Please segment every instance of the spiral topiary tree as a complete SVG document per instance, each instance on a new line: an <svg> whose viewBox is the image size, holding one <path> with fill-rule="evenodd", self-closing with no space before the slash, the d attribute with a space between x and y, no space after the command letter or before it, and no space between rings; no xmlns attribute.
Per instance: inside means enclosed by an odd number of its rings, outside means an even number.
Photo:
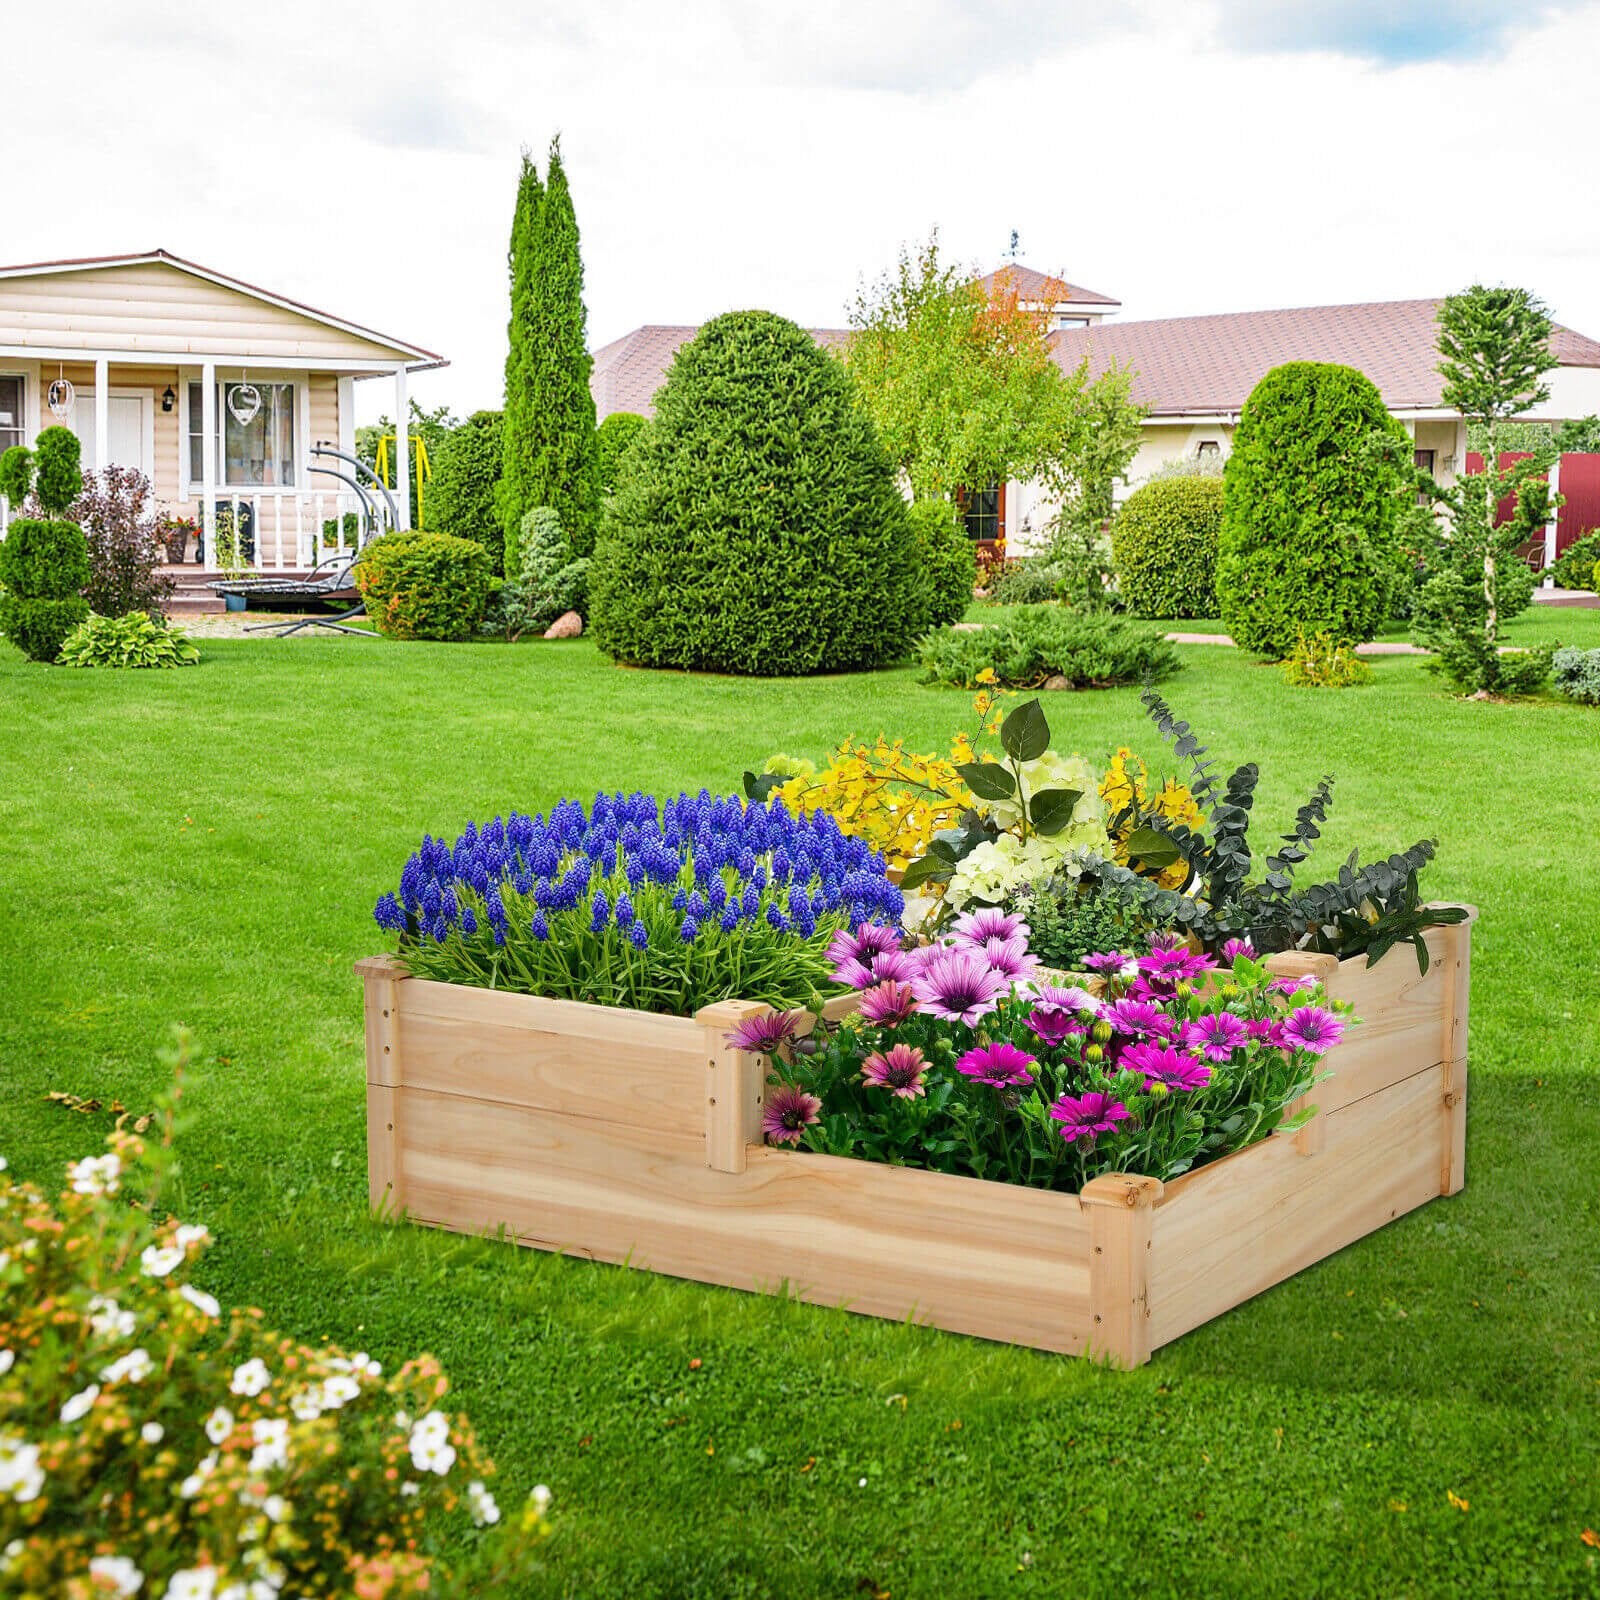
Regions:
<svg viewBox="0 0 1600 1600"><path fill-rule="evenodd" d="M763 675L793 675L871 667L904 655L928 617L928 592L894 471L844 369L795 324L765 311L718 316L679 352L656 402L656 416L622 459L616 490L607 503L590 575L590 630L602 649L621 661L644 665Z"/></svg>
<svg viewBox="0 0 1600 1600"><path fill-rule="evenodd" d="M1374 445L1386 433L1392 454L1409 451L1409 441L1370 380L1352 368L1330 363L1294 362L1273 369L1255 386L1243 409L1225 470L1216 587L1222 618L1238 646L1270 659L1285 657L1301 634L1328 633L1341 643L1369 640L1381 625L1396 578L1395 526L1406 504L1406 480Z"/></svg>
<svg viewBox="0 0 1600 1600"><path fill-rule="evenodd" d="M82 490L79 440L69 429L57 426L42 431L31 457L14 449L6 455L4 491L13 506L19 505L31 489L45 517L12 519L0 550L0 631L28 656L41 662L54 663L68 634L90 615L90 606L81 593L90 581L89 546L80 526L64 518Z"/></svg>
<svg viewBox="0 0 1600 1600"><path fill-rule="evenodd" d="M1120 594L1131 612L1143 618L1184 619L1216 615L1215 573L1223 505L1223 482L1220 477L1170 476L1147 483L1132 495L1117 514L1111 532L1113 560Z"/></svg>

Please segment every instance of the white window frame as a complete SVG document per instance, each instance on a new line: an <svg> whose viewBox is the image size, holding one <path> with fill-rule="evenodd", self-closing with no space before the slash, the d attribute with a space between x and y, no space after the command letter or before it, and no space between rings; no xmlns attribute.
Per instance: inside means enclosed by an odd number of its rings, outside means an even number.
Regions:
<svg viewBox="0 0 1600 1600"><path fill-rule="evenodd" d="M292 496L308 493L310 409L310 369L256 369L252 382L294 385L295 485L260 485L230 484L225 481L226 460L222 447L226 386L246 381L247 367L217 365L214 373L217 386L217 437L210 442L215 453L216 480L215 489L218 499ZM187 502L203 499L203 483L190 477L190 417L189 386L203 382L202 370L198 365L179 368L179 497Z"/></svg>

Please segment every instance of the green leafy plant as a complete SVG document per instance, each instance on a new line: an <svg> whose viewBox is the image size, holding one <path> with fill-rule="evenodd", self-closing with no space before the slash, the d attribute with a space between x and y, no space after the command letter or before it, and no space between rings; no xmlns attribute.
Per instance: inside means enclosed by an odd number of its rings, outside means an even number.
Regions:
<svg viewBox="0 0 1600 1600"><path fill-rule="evenodd" d="M610 494L614 490L618 471L622 458L637 436L647 425L647 419L637 413L627 412L613 412L601 421L596 431L596 474L602 494Z"/></svg>
<svg viewBox="0 0 1600 1600"><path fill-rule="evenodd" d="M1246 400L1226 466L1215 587L1223 622L1239 647L1271 660L1287 655L1298 633L1325 631L1344 642L1372 639L1382 622L1400 571L1394 533L1412 475L1399 467L1395 452L1411 450L1411 442L1368 377L1350 368L1328 363L1292 362L1271 370Z"/></svg>
<svg viewBox="0 0 1600 1600"><path fill-rule="evenodd" d="M18 510L26 499L31 487L34 469L32 452L22 445L16 445L6 450L0 457L0 494L6 498L14 512Z"/></svg>
<svg viewBox="0 0 1600 1600"><path fill-rule="evenodd" d="M918 645L922 683L961 688L977 688L985 673L993 673L995 682L1008 687L1101 688L1162 678L1179 669L1179 658L1158 631L1117 616L1072 611L1058 606L1025 606L983 629L943 629L927 635Z"/></svg>
<svg viewBox="0 0 1600 1600"><path fill-rule="evenodd" d="M516 581L503 584L484 624L515 639L524 633L543 630L567 611L585 611L590 560L575 556L555 510L549 507L535 507L523 518L519 543L522 567Z"/></svg>
<svg viewBox="0 0 1600 1600"><path fill-rule="evenodd" d="M197 664L201 653L184 630L166 622L160 615L134 611L111 617L94 614L76 626L63 642L59 658L62 665L78 667L137 668L161 669Z"/></svg>
<svg viewBox="0 0 1600 1600"><path fill-rule="evenodd" d="M472 637L484 615L493 577L488 556L481 544L447 535L415 531L394 531L369 541L354 569L355 581L372 619L382 634L397 639L461 640Z"/></svg>
<svg viewBox="0 0 1600 1600"><path fill-rule="evenodd" d="M502 467L502 412L489 410L473 413L445 435L432 459L433 475L427 486L427 520L431 530L473 540L485 546L496 571L503 571L505 534L497 511L496 494Z"/></svg>
<svg viewBox="0 0 1600 1600"><path fill-rule="evenodd" d="M1594 590L1600 565L1600 528L1586 533L1567 548L1550 569L1549 575L1558 587L1581 590Z"/></svg>
<svg viewBox="0 0 1600 1600"><path fill-rule="evenodd" d="M1429 960L1423 935L1429 927L1463 922L1469 913L1458 907L1422 905L1417 898L1417 876L1435 856L1436 842L1422 839L1404 851L1362 866L1354 851L1332 881L1296 888L1294 872L1309 856L1331 806L1332 777L1325 777L1298 811L1292 828L1258 867L1249 842L1250 816L1260 771L1254 762L1241 765L1223 782L1187 722L1179 720L1158 693L1147 689L1141 697L1152 720L1193 772L1187 786L1210 826L1204 834L1149 808L1111 819L1114 832L1132 823L1128 846L1132 869L1104 863L1098 870L1107 882L1121 884L1136 895L1141 913L1153 926L1174 928L1216 951L1231 939L1246 939L1260 953L1303 947L1347 957L1366 951L1369 966L1400 941L1412 943L1424 972ZM1143 875L1162 872L1181 860L1190 870L1184 890L1161 889Z"/></svg>
<svg viewBox="0 0 1600 1600"><path fill-rule="evenodd" d="M1122 611L1126 601L1119 591L1106 519L1083 498L1070 500L1050 522L1047 547L1035 558L1045 570L1054 574L1053 597L1080 611Z"/></svg>
<svg viewBox="0 0 1600 1600"><path fill-rule="evenodd" d="M1091 864L1045 888L1026 888L1011 897L1007 908L1025 919L1029 928L1028 947L1046 967L1064 971L1079 969L1086 955L1129 946L1139 936L1136 899L1120 886L1102 884Z"/></svg>
<svg viewBox="0 0 1600 1600"><path fill-rule="evenodd" d="M1298 635L1293 649L1281 664L1285 682L1295 687L1326 688L1344 688L1368 685L1372 680L1372 669L1357 653L1354 646L1337 640L1327 632Z"/></svg>
<svg viewBox="0 0 1600 1600"><path fill-rule="evenodd" d="M45 518L14 517L0 546L0 631L31 659L54 663L68 634L89 615L89 603L81 596L91 577L88 543L80 526L61 517L62 506ZM68 506L83 482L75 467L78 442L66 429L52 428L40 435L41 462L50 462L52 504L75 482ZM7 452L10 469L8 496L14 490L13 508L28 495L34 457ZM71 441L70 449L53 436L63 434Z"/></svg>
<svg viewBox="0 0 1600 1600"><path fill-rule="evenodd" d="M65 518L82 491L81 446L76 434L64 426L53 426L43 430L36 440L34 452L35 481L34 493L46 518Z"/></svg>
<svg viewBox="0 0 1600 1600"><path fill-rule="evenodd" d="M243 578L251 572L251 558L248 548L249 538L242 526L242 519L237 517L232 506L218 505L213 512L212 549L214 563L225 579L235 581Z"/></svg>
<svg viewBox="0 0 1600 1600"><path fill-rule="evenodd" d="M1056 600L1063 578L1062 569L1039 555L1006 560L992 586L989 597L995 604L1009 606L1047 604Z"/></svg>
<svg viewBox="0 0 1600 1600"><path fill-rule="evenodd" d="M1130 612L1139 617L1173 619L1215 616L1217 609L1215 573L1223 506L1223 484L1220 476L1162 478L1141 487L1125 503L1112 522L1111 544L1119 591Z"/></svg>
<svg viewBox="0 0 1600 1600"><path fill-rule="evenodd" d="M656 403L656 416L622 461L616 492L608 499L591 575L591 632L602 649L619 660L640 665L777 676L861 669L903 656L925 621L925 597L906 509L891 466L843 368L796 325L766 312L739 312L715 318L679 351Z"/></svg>
<svg viewBox="0 0 1600 1600"><path fill-rule="evenodd" d="M913 503L908 512L918 563L926 584L928 626L941 626L961 620L972 603L977 574L976 552L950 501L930 498Z"/></svg>
<svg viewBox="0 0 1600 1600"><path fill-rule="evenodd" d="M1564 695L1582 704L1600 705L1600 649L1583 649L1574 647L1556 649L1552 658L1552 670L1555 687Z"/></svg>

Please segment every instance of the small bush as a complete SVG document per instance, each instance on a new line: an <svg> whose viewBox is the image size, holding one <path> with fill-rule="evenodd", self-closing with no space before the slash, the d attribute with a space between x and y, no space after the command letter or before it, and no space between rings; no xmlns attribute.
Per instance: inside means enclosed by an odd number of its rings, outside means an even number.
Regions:
<svg viewBox="0 0 1600 1600"><path fill-rule="evenodd" d="M493 576L489 557L482 544L448 535L416 531L393 531L369 542L355 568L356 583L371 617L381 633L396 639L460 640L472 637L484 615Z"/></svg>
<svg viewBox="0 0 1600 1600"><path fill-rule="evenodd" d="M990 597L995 603L1008 606L1042 604L1054 601L1061 578L1060 568L1038 557L1028 557L1008 561L991 588Z"/></svg>
<svg viewBox="0 0 1600 1600"><path fill-rule="evenodd" d="M152 485L138 469L112 466L85 477L83 490L71 508L71 518L81 526L88 546L91 573L84 593L93 612L105 618L131 613L161 611L173 592L173 579L161 569L163 549L157 516L151 503Z"/></svg>
<svg viewBox="0 0 1600 1600"><path fill-rule="evenodd" d="M514 639L527 632L542 631L567 611L585 612L590 559L575 556L557 513L552 507L535 507L522 520L519 543L521 570L515 581L505 582L495 600L496 630Z"/></svg>
<svg viewBox="0 0 1600 1600"><path fill-rule="evenodd" d="M1567 548L1551 568L1549 574L1559 588L1593 590L1600 579L1600 528L1586 533Z"/></svg>
<svg viewBox="0 0 1600 1600"><path fill-rule="evenodd" d="M1344 688L1368 685L1372 680L1372 670L1351 645L1335 640L1327 631L1310 635L1300 634L1292 652L1281 664L1285 682L1294 687L1327 688Z"/></svg>
<svg viewBox="0 0 1600 1600"><path fill-rule="evenodd" d="M977 564L974 546L948 500L927 499L914 503L908 511L919 564L926 581L928 610L926 625L935 627L961 620L972 602L977 576Z"/></svg>
<svg viewBox="0 0 1600 1600"><path fill-rule="evenodd" d="M88 602L80 598L54 600L27 598L8 593L0 597L0 632L34 661L53 664L58 658L67 636L90 615Z"/></svg>
<svg viewBox="0 0 1600 1600"><path fill-rule="evenodd" d="M1085 955L1121 948L1126 950L1135 933L1136 911L1125 895L1090 880L1065 878L1042 890L1021 892L1009 902L1009 909L1025 917L1030 929L1028 947L1045 966L1060 970L1079 970Z"/></svg>
<svg viewBox="0 0 1600 1600"><path fill-rule="evenodd" d="M1174 651L1159 633L1128 620L1102 613L1079 613L1056 607L1024 607L997 624L979 629L944 629L928 635L919 646L923 683L970 689L978 686L980 675L989 669L1004 687L1040 687L1059 677L1058 688L1102 688L1162 678L1181 665Z"/></svg>
<svg viewBox="0 0 1600 1600"><path fill-rule="evenodd" d="M599 424L596 434L596 471L602 494L610 494L615 488L618 470L623 456L647 423L643 416L629 412L618 412L610 414Z"/></svg>
<svg viewBox="0 0 1600 1600"><path fill-rule="evenodd" d="M1112 527L1112 549L1120 593L1132 614L1145 618L1179 619L1217 615L1215 580L1218 540L1223 510L1223 484L1220 476L1167 477L1147 484L1135 492L1118 512Z"/></svg>
<svg viewBox="0 0 1600 1600"><path fill-rule="evenodd" d="M88 551L82 530L71 522L20 517L11 523L0 551L0 632L33 660L54 663L69 632L89 615L90 607L81 595L90 573Z"/></svg>
<svg viewBox="0 0 1600 1600"><path fill-rule="evenodd" d="M33 476L33 453L23 446L18 445L10 448L0 455L0 492L8 501L14 512L20 508L30 492Z"/></svg>
<svg viewBox="0 0 1600 1600"><path fill-rule="evenodd" d="M448 433L433 458L433 475L426 488L426 519L433 530L476 541L488 551L495 570L503 571L504 533L496 506L496 489L502 469L502 414L498 411L477 411Z"/></svg>
<svg viewBox="0 0 1600 1600"><path fill-rule="evenodd" d="M1430 670L1442 673L1460 692L1512 696L1536 693L1549 676L1550 648L1502 652L1486 640L1483 624L1486 610L1481 574L1453 562L1442 566L1429 577L1419 596L1417 630L1421 641L1433 652L1427 664ZM1502 618L1514 615L1527 604L1533 589L1533 575L1526 563L1513 556L1496 564L1496 591L1504 606Z"/></svg>
<svg viewBox="0 0 1600 1600"><path fill-rule="evenodd" d="M1568 697L1583 704L1600 706L1600 649L1583 649L1575 647L1565 647L1555 651L1551 662L1555 687Z"/></svg>
<svg viewBox="0 0 1600 1600"><path fill-rule="evenodd" d="M59 653L62 665L81 667L136 668L162 669L197 664L200 653L184 629L167 624L159 615L131 612L114 617L93 615L76 626L66 638Z"/></svg>
<svg viewBox="0 0 1600 1600"><path fill-rule="evenodd" d="M33 492L47 517L56 518L64 517L82 490L81 453L80 441L70 429L58 425L44 429L36 440L33 462L36 474Z"/></svg>

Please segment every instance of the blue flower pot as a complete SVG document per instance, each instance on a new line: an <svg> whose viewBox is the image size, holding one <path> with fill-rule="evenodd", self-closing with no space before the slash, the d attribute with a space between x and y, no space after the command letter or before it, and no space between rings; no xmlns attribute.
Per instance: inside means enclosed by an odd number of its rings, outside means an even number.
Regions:
<svg viewBox="0 0 1600 1600"><path fill-rule="evenodd" d="M225 600L227 612L244 612L247 607L247 597L240 595L226 595Z"/></svg>

